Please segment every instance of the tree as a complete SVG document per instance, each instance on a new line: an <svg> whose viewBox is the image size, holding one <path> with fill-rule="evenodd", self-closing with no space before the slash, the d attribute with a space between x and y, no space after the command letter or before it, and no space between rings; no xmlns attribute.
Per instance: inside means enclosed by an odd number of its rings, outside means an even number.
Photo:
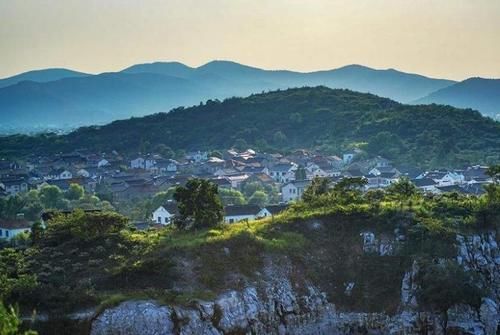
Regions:
<svg viewBox="0 0 500 335"><path fill-rule="evenodd" d="M84 212L80 208L69 214L61 214L57 215L50 220L50 223L45 231L44 236L43 243L54 244L72 239L76 239L86 241L104 237L107 235L114 234L127 227L128 219L120 214L112 212Z"/></svg>
<svg viewBox="0 0 500 335"><path fill-rule="evenodd" d="M243 139L239 138L237 139L236 139L233 146L236 150L241 151L246 150L248 147L248 143Z"/></svg>
<svg viewBox="0 0 500 335"><path fill-rule="evenodd" d="M234 189L230 189L223 188L219 189L219 195L221 200L224 205L242 205L246 203L246 201L244 195L239 191Z"/></svg>
<svg viewBox="0 0 500 335"><path fill-rule="evenodd" d="M479 308L481 301L484 292L474 284L477 280L471 272L467 272L460 266L453 261L448 260L441 263L423 263L417 275L416 280L420 287L417 293L417 299L422 305L430 308L442 314L443 324L443 329L446 335L447 321L448 323L447 314L448 309L457 304L463 303Z"/></svg>
<svg viewBox="0 0 500 335"><path fill-rule="evenodd" d="M358 203L362 201L362 191L363 187L367 184L367 179L360 177L348 177L344 178L334 185L333 192L338 202L343 204Z"/></svg>
<svg viewBox="0 0 500 335"><path fill-rule="evenodd" d="M256 191L249 199L249 204L257 205L261 207L262 207L267 203L268 199L268 197L266 193L262 191Z"/></svg>
<svg viewBox="0 0 500 335"><path fill-rule="evenodd" d="M10 248L5 248L0 250L0 300L6 301L17 300L17 298L29 292L35 288L37 284L36 280L36 276L29 271L27 261L24 253L25 252Z"/></svg>
<svg viewBox="0 0 500 335"><path fill-rule="evenodd" d="M151 200L151 204L150 208L151 210L155 210L169 201L172 200L175 192L175 187L171 187L165 191L164 191L156 193Z"/></svg>
<svg viewBox="0 0 500 335"><path fill-rule="evenodd" d="M18 309L11 306L6 307L0 299L0 334L5 335L35 335L38 333L30 330L23 332L19 330L23 320L20 319Z"/></svg>
<svg viewBox="0 0 500 335"><path fill-rule="evenodd" d="M77 200L83 197L84 193L84 191L83 187L77 184L73 183L71 183L65 195L67 200Z"/></svg>
<svg viewBox="0 0 500 335"><path fill-rule="evenodd" d="M216 150L215 150L210 153L210 157L215 157L221 159L223 158L223 156L221 152Z"/></svg>
<svg viewBox="0 0 500 335"><path fill-rule="evenodd" d="M278 145L282 145L282 144L286 143L287 139L286 135L281 131L278 131L274 133L273 138L273 142Z"/></svg>
<svg viewBox="0 0 500 335"><path fill-rule="evenodd" d="M320 195L328 193L330 186L330 180L326 178L316 177L312 180L311 184L306 189L303 194L302 198L304 202L311 202L316 199Z"/></svg>
<svg viewBox="0 0 500 335"><path fill-rule="evenodd" d="M63 200L63 194L61 190L56 186L51 185L47 185L47 186L42 187L39 192L40 201L41 201L44 207L44 208L49 209L49 208L54 209L58 208L58 205L60 205L62 200Z"/></svg>
<svg viewBox="0 0 500 335"><path fill-rule="evenodd" d="M404 202L409 201L412 196L419 194L418 188L406 177L402 177L396 182L390 185L387 189L387 193L392 196L396 199L400 201L401 207L403 207Z"/></svg>
<svg viewBox="0 0 500 335"><path fill-rule="evenodd" d="M500 165L493 165L487 168L486 174L492 178L495 184L499 184L500 182Z"/></svg>
<svg viewBox="0 0 500 335"><path fill-rule="evenodd" d="M377 190L370 190L366 192L364 196L372 208L377 212L380 208L380 204L383 200L385 196L385 192L379 189L375 189Z"/></svg>
<svg viewBox="0 0 500 335"><path fill-rule="evenodd" d="M177 201L180 214L181 226L192 226L195 228L200 227L211 227L216 225L222 221L223 217L223 208L222 203L218 195L218 186L207 180L195 178L189 180L184 187L177 187L173 197Z"/></svg>
<svg viewBox="0 0 500 335"><path fill-rule="evenodd" d="M21 213L25 205L25 200L23 199L18 195L14 196L6 199L0 198L0 217L9 218L15 218L19 212L20 213Z"/></svg>
<svg viewBox="0 0 500 335"><path fill-rule="evenodd" d="M156 152L166 159L170 159L174 157L175 156L175 152L168 146L164 144L160 144L155 147L155 152Z"/></svg>
<svg viewBox="0 0 500 335"><path fill-rule="evenodd" d="M295 172L295 180L305 180L307 179L306 175L306 171L303 166L299 166Z"/></svg>

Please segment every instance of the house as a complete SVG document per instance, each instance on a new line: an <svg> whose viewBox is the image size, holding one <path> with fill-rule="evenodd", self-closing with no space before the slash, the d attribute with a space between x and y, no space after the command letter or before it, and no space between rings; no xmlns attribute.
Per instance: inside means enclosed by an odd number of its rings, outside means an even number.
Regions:
<svg viewBox="0 0 500 335"><path fill-rule="evenodd" d="M491 177L486 174L488 168L489 167L476 165L477 166L472 166L467 168L463 173L464 176L466 181L470 184L475 183L481 183L486 182L491 180Z"/></svg>
<svg viewBox="0 0 500 335"><path fill-rule="evenodd" d="M341 155L343 156L342 159L343 163L347 165L348 164L350 164L353 160L356 154L353 152L348 152Z"/></svg>
<svg viewBox="0 0 500 335"><path fill-rule="evenodd" d="M60 169L54 169L49 172L46 178L48 180L64 180L73 178L73 174L69 170L62 168L58 168Z"/></svg>
<svg viewBox="0 0 500 335"><path fill-rule="evenodd" d="M280 163L273 166L269 169L269 175L277 182L282 183L286 183L295 180L295 171L297 170L298 166L294 163Z"/></svg>
<svg viewBox="0 0 500 335"><path fill-rule="evenodd" d="M462 173L458 172L450 171L430 171L416 178L418 179L427 178L433 179L439 186L445 186L461 184L465 182L465 177Z"/></svg>
<svg viewBox="0 0 500 335"><path fill-rule="evenodd" d="M100 168L107 166L111 165L109 164L111 163L107 160L103 158L104 159L100 159L97 163L97 167Z"/></svg>
<svg viewBox="0 0 500 335"><path fill-rule="evenodd" d="M246 174L240 174L236 175L226 176L225 178L231 183L231 187L236 189L240 187L241 183L242 183L248 179L250 177Z"/></svg>
<svg viewBox="0 0 500 335"><path fill-rule="evenodd" d="M370 174L371 175L364 176L364 177L367 181L367 185L366 183L365 187L366 190L371 189L384 188L390 186L393 181L393 179L380 175L375 176Z"/></svg>
<svg viewBox="0 0 500 335"><path fill-rule="evenodd" d="M434 193L438 193L437 185L438 185L433 179L427 178L424 178L420 179L416 179L412 180L413 184L418 188L424 192Z"/></svg>
<svg viewBox="0 0 500 335"><path fill-rule="evenodd" d="M27 221L23 219L0 219L0 239L9 240L20 234L25 233L31 233L31 224Z"/></svg>
<svg viewBox="0 0 500 335"><path fill-rule="evenodd" d="M152 214L152 220L153 222L158 224L167 225L171 224L174 217L179 214L178 208L176 203L170 201L165 204L157 208Z"/></svg>
<svg viewBox="0 0 500 335"><path fill-rule="evenodd" d="M138 157L130 161L130 167L133 169L142 169L149 170L153 169L156 165L156 160L152 158L146 157L147 158L140 157Z"/></svg>
<svg viewBox="0 0 500 335"><path fill-rule="evenodd" d="M299 200L302 196L306 188L310 185L311 181L307 180L304 180L300 181L293 181L288 183L283 186L281 191L282 195L282 201L286 203Z"/></svg>
<svg viewBox="0 0 500 335"><path fill-rule="evenodd" d="M248 221L255 220L258 216L258 215L261 210L260 206L254 205L229 205L224 208L224 223L234 223L242 221Z"/></svg>
<svg viewBox="0 0 500 335"><path fill-rule="evenodd" d="M208 152L197 151L195 152L191 152L187 154L185 158L188 160L193 161L197 163L199 163L208 159Z"/></svg>
<svg viewBox="0 0 500 335"><path fill-rule="evenodd" d="M288 204L276 204L274 205L269 205L261 209L257 215L257 218L272 217L284 211L288 208Z"/></svg>
<svg viewBox="0 0 500 335"><path fill-rule="evenodd" d="M12 196L17 194L21 192L25 192L28 191L28 184L25 179L19 178L5 178L0 180L0 185L3 190L7 195Z"/></svg>
<svg viewBox="0 0 500 335"><path fill-rule="evenodd" d="M76 175L80 177L89 178L91 176L90 172L86 169L84 168L79 169L76 173Z"/></svg>
<svg viewBox="0 0 500 335"><path fill-rule="evenodd" d="M389 173L398 177L402 175L401 174L396 168L389 166L376 166L369 171L369 174L375 176L379 176L383 174L387 174Z"/></svg>

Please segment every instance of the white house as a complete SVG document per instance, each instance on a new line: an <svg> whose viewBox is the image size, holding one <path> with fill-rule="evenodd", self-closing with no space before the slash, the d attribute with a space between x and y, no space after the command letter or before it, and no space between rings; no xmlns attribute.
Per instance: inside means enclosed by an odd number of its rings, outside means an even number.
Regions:
<svg viewBox="0 0 500 335"><path fill-rule="evenodd" d="M199 162L205 161L208 160L208 152L204 152L199 151L195 152L191 152L186 155L186 159L189 160L191 160L198 163Z"/></svg>
<svg viewBox="0 0 500 335"><path fill-rule="evenodd" d="M90 177L90 172L85 169L82 168L77 171L77 176L88 178Z"/></svg>
<svg viewBox="0 0 500 335"><path fill-rule="evenodd" d="M260 218L271 217L278 214L282 212L288 208L288 205L284 204L278 204L274 205L269 205L261 209L257 215L257 218Z"/></svg>
<svg viewBox="0 0 500 335"><path fill-rule="evenodd" d="M255 220L258 216L261 210L260 206L254 205L229 205L224 208L224 223L234 223L242 221L248 221Z"/></svg>
<svg viewBox="0 0 500 335"><path fill-rule="evenodd" d="M280 163L282 164L277 164L270 168L269 171L269 175L277 182L282 183L286 183L295 180L295 172L298 168L297 164L293 163Z"/></svg>
<svg viewBox="0 0 500 335"><path fill-rule="evenodd" d="M282 195L282 201L286 203L293 201L299 200L302 196L306 188L310 185L311 181L307 180L302 180L304 181L293 181L288 183L283 186L281 191Z"/></svg>
<svg viewBox="0 0 500 335"><path fill-rule="evenodd" d="M68 170L61 168L50 171L46 179L51 180L61 180L72 179L73 177L73 173Z"/></svg>
<svg viewBox="0 0 500 335"><path fill-rule="evenodd" d="M24 179L20 179L16 178L17 179L4 179L0 180L0 188L4 190L4 192L8 195L15 195L21 192L27 192L28 190L28 184Z"/></svg>
<svg viewBox="0 0 500 335"><path fill-rule="evenodd" d="M236 175L226 176L225 179L226 179L231 183L231 187L234 188L239 188L241 184L249 178L249 175L245 174L240 174Z"/></svg>
<svg viewBox="0 0 500 335"><path fill-rule="evenodd" d="M444 186L457 185L465 183L465 177L462 173L451 171L431 171L420 175L416 179L430 178L436 182L440 186Z"/></svg>
<svg viewBox="0 0 500 335"><path fill-rule="evenodd" d="M111 165L110 164L110 162L108 160L104 159L100 159L97 164L98 169L99 168L107 166Z"/></svg>
<svg viewBox="0 0 500 335"><path fill-rule="evenodd" d="M439 191L437 187L439 185L433 179L427 178L423 178L419 179L415 179L411 181L415 184L415 186L424 192L429 193L439 193Z"/></svg>
<svg viewBox="0 0 500 335"><path fill-rule="evenodd" d="M164 225L169 225L172 221L173 217L178 214L178 210L177 205L173 202L169 202L157 208L152 214L152 222Z"/></svg>
<svg viewBox="0 0 500 335"><path fill-rule="evenodd" d="M144 169L148 170L152 169L156 166L156 162L155 159L149 158L138 157L130 161L130 167L133 169Z"/></svg>
<svg viewBox="0 0 500 335"><path fill-rule="evenodd" d="M15 220L0 220L0 239L9 240L22 233L31 233L31 224L27 221L23 219L17 219Z"/></svg>

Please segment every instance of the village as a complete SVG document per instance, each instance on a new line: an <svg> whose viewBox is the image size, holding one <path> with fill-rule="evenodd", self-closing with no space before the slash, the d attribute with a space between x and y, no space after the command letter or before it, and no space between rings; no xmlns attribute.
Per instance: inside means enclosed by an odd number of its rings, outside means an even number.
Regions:
<svg viewBox="0 0 500 335"><path fill-rule="evenodd" d="M75 184L82 187L86 194L95 195L107 199L119 213L124 204L133 204L184 185L191 177L209 180L217 185L224 205L224 222L228 224L245 220L249 221L278 214L299 199L314 178L327 178L334 184L344 178L361 178L365 180L364 190L385 188L403 177L407 178L424 193L439 194L449 192L454 192L470 195L482 195L484 184L493 182L486 174L487 166L470 166L459 169L425 171L410 167L397 167L389 160L382 157L367 158L365 153L357 149L343 153L341 157L304 150L297 150L288 154L263 153L250 149L239 151L233 149L224 151L193 151L174 158L167 158L159 153L139 154L127 157L116 152L106 153L89 153L84 150L50 156L31 158L23 162L0 160L0 198L6 199L48 186L55 186L65 193ZM132 223L139 229L160 228L170 225L179 211L175 203L170 197L139 219L131 217ZM33 221L18 213L15 218L0 218L0 239L9 240L22 233L30 231ZM85 210L96 210L87 206Z"/></svg>

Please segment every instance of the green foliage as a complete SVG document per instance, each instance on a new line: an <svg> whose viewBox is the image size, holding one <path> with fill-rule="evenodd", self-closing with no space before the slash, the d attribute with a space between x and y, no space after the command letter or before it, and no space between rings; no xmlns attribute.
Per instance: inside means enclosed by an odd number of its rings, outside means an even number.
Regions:
<svg viewBox="0 0 500 335"><path fill-rule="evenodd" d="M82 198L84 194L84 190L83 187L77 184L71 184L66 192L65 197L69 200L78 200Z"/></svg>
<svg viewBox="0 0 500 335"><path fill-rule="evenodd" d="M218 190L220 199L221 199L223 205L242 205L246 203L246 200L243 194L239 191L231 188L231 189L222 188Z"/></svg>
<svg viewBox="0 0 500 335"><path fill-rule="evenodd" d="M386 191L388 195L399 201L402 207L405 202L408 202L411 208L411 204L409 201L412 197L418 195L419 191L417 187L406 177L402 177L396 182L392 184L388 187Z"/></svg>
<svg viewBox="0 0 500 335"><path fill-rule="evenodd" d="M0 299L0 334L5 335L35 335L38 333L34 331L27 331L23 332L19 329L22 323L22 322L19 316L18 310L12 306L6 307Z"/></svg>
<svg viewBox="0 0 500 335"><path fill-rule="evenodd" d="M466 272L463 268L453 261L447 261L436 263L423 262L420 268L417 277L417 282L420 287L418 291L417 299L423 306L428 307L443 314L446 323L447 310L451 307L457 304L467 304L479 309L481 302L481 297L486 293L476 285L477 278L470 272Z"/></svg>
<svg viewBox="0 0 500 335"><path fill-rule="evenodd" d="M305 87L253 95L247 98L230 98L221 103L212 103L139 118L114 122L106 126L81 128L69 134L60 136L46 134L33 136L12 136L0 138L0 153L22 155L51 153L72 150L76 147L85 147L103 151L117 150L126 153L144 150L146 143L153 146L167 143L179 158L179 151L188 148L210 149L235 147L242 150L254 145L263 149L284 151L297 148L321 149L327 152L337 151L356 143L364 143L369 155L382 155L396 162L425 167L460 166L473 163L498 163L500 159L500 123L481 116L478 112L437 105L405 105L372 95L343 90L334 90L324 87L309 88Z"/></svg>
<svg viewBox="0 0 500 335"><path fill-rule="evenodd" d="M320 196L327 193L329 190L329 186L330 182L328 178L324 178L316 177L312 180L311 185L309 185L306 189L302 197L303 201L307 203L311 202L316 199Z"/></svg>
<svg viewBox="0 0 500 335"><path fill-rule="evenodd" d="M29 271L25 252L9 248L0 249L0 300L9 301L15 300L25 295L35 288L37 284L36 277Z"/></svg>
<svg viewBox="0 0 500 335"><path fill-rule="evenodd" d="M175 152L168 146L162 143L161 143L157 145L154 150L164 158L167 159L171 159L175 157Z"/></svg>
<svg viewBox="0 0 500 335"><path fill-rule="evenodd" d="M295 180L305 180L307 179L306 172L304 168L305 167L299 166L295 172Z"/></svg>
<svg viewBox="0 0 500 335"><path fill-rule="evenodd" d="M46 209L60 209L66 206L62 205L63 201L63 193L57 186L47 185L40 189L39 193L39 197L41 202Z"/></svg>
<svg viewBox="0 0 500 335"><path fill-rule="evenodd" d="M255 191L249 199L248 198L248 203L250 204L257 205L261 207L265 206L268 202L268 198L266 193L262 191Z"/></svg>
<svg viewBox="0 0 500 335"><path fill-rule="evenodd" d="M82 210L76 210L70 214L60 214L51 219L45 233L45 239L48 241L62 241L69 238L76 238L82 240L90 240L112 233L116 233L123 229L127 226L127 218L112 212L85 212Z"/></svg>
<svg viewBox="0 0 500 335"><path fill-rule="evenodd" d="M210 227L219 224L223 218L223 208L222 203L218 195L218 186L207 180L194 178L188 181L185 187L178 187L174 194L174 199L177 201L181 218L180 224L184 226L191 226L191 223L195 228L204 227Z"/></svg>

